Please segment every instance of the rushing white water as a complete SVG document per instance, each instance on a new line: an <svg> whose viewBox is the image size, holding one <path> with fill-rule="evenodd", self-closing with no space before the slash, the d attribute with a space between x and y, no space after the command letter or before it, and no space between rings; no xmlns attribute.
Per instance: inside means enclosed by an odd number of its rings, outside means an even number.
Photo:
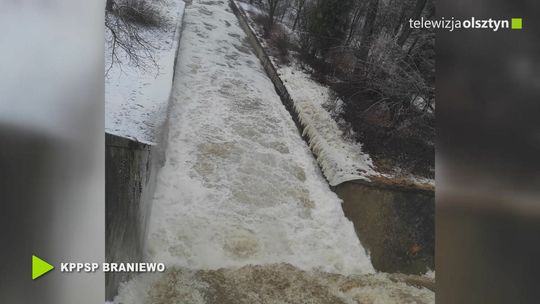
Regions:
<svg viewBox="0 0 540 304"><path fill-rule="evenodd" d="M197 294L207 283L195 280L189 283L190 271L209 271L222 268L235 269L247 265L290 264L294 269L345 274L363 274L373 272L371 263L356 235L352 224L344 215L338 198L329 188L317 166L314 159L255 56L251 52L244 34L226 1L194 1L185 10L185 20L178 61L171 114L166 165L160 172L150 220L147 245L147 260L166 263L171 270L168 274L140 276L121 288L117 303L206 303ZM156 280L161 279L166 286L177 283L184 292L194 299L190 301L180 293L174 293L176 300L153 301L152 297L166 297L166 294L156 295ZM184 270L175 276L173 266ZM176 277L171 284L170 275Z"/></svg>
<svg viewBox="0 0 540 304"><path fill-rule="evenodd" d="M363 273L372 271L371 264L355 234L352 223L344 217L338 197L329 189L310 152L255 56L251 52L245 36L227 2L201 2L193 3L186 8L185 23L180 49L177 70L178 76L174 85L174 103L171 114L166 164L159 174L149 229L148 259L174 265L199 269L286 262L305 269L316 269L341 273Z"/></svg>

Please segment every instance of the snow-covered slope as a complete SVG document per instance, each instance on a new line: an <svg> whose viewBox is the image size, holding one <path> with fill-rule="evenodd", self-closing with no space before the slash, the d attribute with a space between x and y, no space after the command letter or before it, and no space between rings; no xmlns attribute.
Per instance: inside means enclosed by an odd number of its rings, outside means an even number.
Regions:
<svg viewBox="0 0 540 304"><path fill-rule="evenodd" d="M143 69L132 66L127 61L120 65L111 65L111 46L106 44L106 67L109 71L106 77L105 96L105 128L106 132L116 135L133 139L142 142L151 144L159 141L161 129L166 119L168 105L173 79L174 63L181 29L182 19L185 3L180 0L167 0L159 3L162 7L162 15L168 25L157 29L148 29L141 32L142 37L156 47L154 58L158 66L157 68L150 61L147 68ZM119 56L125 56L121 52Z"/></svg>

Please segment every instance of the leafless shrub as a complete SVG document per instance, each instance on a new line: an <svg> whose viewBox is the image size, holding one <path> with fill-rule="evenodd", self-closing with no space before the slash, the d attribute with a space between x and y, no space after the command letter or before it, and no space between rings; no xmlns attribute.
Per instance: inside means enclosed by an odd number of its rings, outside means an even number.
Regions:
<svg viewBox="0 0 540 304"><path fill-rule="evenodd" d="M269 37L271 33L276 22L276 20L280 12L278 11L281 9L286 9L282 7L284 2L283 0L265 0L261 2L263 10L266 12L267 16L266 23L264 26L264 33L265 37Z"/></svg>
<svg viewBox="0 0 540 304"><path fill-rule="evenodd" d="M284 31L282 27L275 25L273 30L271 34L271 38L270 40L273 47L277 50L278 54L277 54L282 62L283 63L289 63L288 57L289 55L289 51L293 48L293 44L288 34Z"/></svg>
<svg viewBox="0 0 540 304"><path fill-rule="evenodd" d="M419 110L423 110L427 111L429 107L423 109L413 106L413 102L419 98L426 100L428 105L432 104L431 95L431 86L427 84L417 66L403 54L400 46L396 44L395 39L390 35L383 33L373 42L368 59L365 63L364 76L365 89L379 96L379 99L375 102L385 102L392 110L394 119L398 120L404 117L418 115Z"/></svg>
<svg viewBox="0 0 540 304"><path fill-rule="evenodd" d="M339 96L343 104L329 102L326 106L343 128L354 130L355 137L365 145L366 149L377 160L392 163L388 168L396 166L403 167L413 163L416 172L431 174L433 163L434 116L435 100L434 88L435 74L435 33L429 30L415 31L405 31L408 19L433 18L435 11L433 1L419 0L326 0L322 1L284 0L261 0L259 6L264 13L254 17L259 32L262 33L272 55L281 59L285 65L293 57L306 66L314 79L331 87ZM282 32L278 29L282 25L288 25L291 30Z"/></svg>
<svg viewBox="0 0 540 304"><path fill-rule="evenodd" d="M345 79L350 77L354 71L354 67L356 62L356 58L354 52L351 48L345 47L337 47L339 48L334 48L328 51L326 58L326 60L332 68L332 76L341 78Z"/></svg>
<svg viewBox="0 0 540 304"><path fill-rule="evenodd" d="M259 26L262 28L268 24L268 16L264 14L255 14L255 16L253 18L254 22Z"/></svg>
<svg viewBox="0 0 540 304"><path fill-rule="evenodd" d="M140 25L146 27L158 27L162 25L163 19L159 10L154 3L148 0L125 0L118 3L116 6L115 14L127 22L134 24Z"/></svg>
<svg viewBox="0 0 540 304"><path fill-rule="evenodd" d="M158 8L149 0L107 0L105 23L108 33L106 37L110 50L110 65L107 70L107 74L115 64L121 65L126 63L144 70L154 69L159 69L154 56L157 46L151 43L143 34L143 30L157 28L167 26L162 17Z"/></svg>
<svg viewBox="0 0 540 304"><path fill-rule="evenodd" d="M290 63L289 56L289 51L295 49L295 45L292 40L289 32L285 29L283 25L277 23L273 23L271 31L267 35L267 41L272 48L271 53L276 57L281 60L281 63L286 64ZM268 19L269 17L265 14L257 14L252 18L262 31L266 31L265 28L268 24Z"/></svg>

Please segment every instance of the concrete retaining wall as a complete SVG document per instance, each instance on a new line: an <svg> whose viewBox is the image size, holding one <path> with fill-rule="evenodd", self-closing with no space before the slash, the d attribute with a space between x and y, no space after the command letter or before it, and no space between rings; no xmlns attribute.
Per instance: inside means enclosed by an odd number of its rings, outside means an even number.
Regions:
<svg viewBox="0 0 540 304"><path fill-rule="evenodd" d="M144 241L146 237L147 219L150 213L152 198L156 183L156 174L160 166L163 157L157 146L148 145L125 138L106 133L106 155L105 159L106 169L106 262L143 262ZM106 273L106 297L109 301L116 295L119 283L130 278L129 274L121 273Z"/></svg>

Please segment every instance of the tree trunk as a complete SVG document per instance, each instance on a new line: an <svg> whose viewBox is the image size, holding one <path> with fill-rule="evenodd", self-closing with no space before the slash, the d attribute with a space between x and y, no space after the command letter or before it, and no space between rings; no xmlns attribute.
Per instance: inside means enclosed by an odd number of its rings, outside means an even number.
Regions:
<svg viewBox="0 0 540 304"><path fill-rule="evenodd" d="M417 36L409 48L409 50L407 52L407 56L410 56L412 51L416 45L420 37L421 36Z"/></svg>
<svg viewBox="0 0 540 304"><path fill-rule="evenodd" d="M265 37L269 37L272 29L273 28L274 20L274 12L272 11L270 11L268 17L267 25L266 25L264 33Z"/></svg>
<svg viewBox="0 0 540 304"><path fill-rule="evenodd" d="M363 5L358 5L355 10L353 14L353 18L352 18L350 26L348 35L345 44L348 45L351 43L353 37L358 26L358 23L360 19L363 7Z"/></svg>
<svg viewBox="0 0 540 304"><path fill-rule="evenodd" d="M292 32L293 30L294 32L297 25L299 19L300 13L297 13L294 20L292 28Z"/></svg>
<svg viewBox="0 0 540 304"><path fill-rule="evenodd" d="M306 0L298 0L298 3L297 10L295 18L292 29L294 31L296 27L304 5Z"/></svg>
<svg viewBox="0 0 540 304"><path fill-rule="evenodd" d="M410 35L412 31L412 29L407 23L410 21L406 20L405 21L401 34L398 38L397 43L399 46L403 46L406 41ZM410 19L414 20L419 19L427 1L428 0L417 0L416 3L415 7L410 17Z"/></svg>
<svg viewBox="0 0 540 304"><path fill-rule="evenodd" d="M373 32L375 20L377 15L378 6L379 0L370 0L368 4L368 9L364 23L362 31L362 35L360 45L360 49L358 53L358 59L363 62L367 59L372 41L373 37Z"/></svg>
<svg viewBox="0 0 540 304"><path fill-rule="evenodd" d="M280 22L283 23L284 18L287 12L287 10L283 10L283 12L280 17Z"/></svg>
<svg viewBox="0 0 540 304"><path fill-rule="evenodd" d="M264 30L265 34L264 32L265 37L269 37L273 27L275 20L275 15L278 5L281 0L267 0L268 8L268 21L266 26Z"/></svg>
<svg viewBox="0 0 540 304"><path fill-rule="evenodd" d="M405 14L407 6L405 2L402 6L401 12L397 23L395 28L394 29L394 35L396 35L398 34L400 29L404 23Z"/></svg>

